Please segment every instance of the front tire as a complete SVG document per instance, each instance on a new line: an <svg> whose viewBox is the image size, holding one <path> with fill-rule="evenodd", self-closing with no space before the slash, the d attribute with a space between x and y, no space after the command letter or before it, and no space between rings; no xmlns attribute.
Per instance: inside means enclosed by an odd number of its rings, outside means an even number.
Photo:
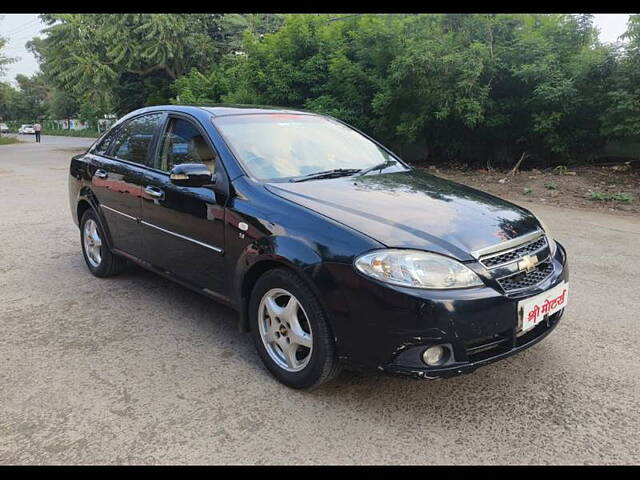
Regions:
<svg viewBox="0 0 640 480"><path fill-rule="evenodd" d="M334 340L325 314L317 297L305 282L296 273L284 268L277 268L262 275L253 288L249 304L249 316L252 336L259 355L268 370L281 382L290 387L298 389L312 389L332 379L339 373L340 369L336 355Z"/></svg>
<svg viewBox="0 0 640 480"><path fill-rule="evenodd" d="M80 230L82 251L87 266L92 274L98 277L106 277L118 274L125 268L126 261L122 258L113 254L109 249L105 241L105 233L99 220L93 210L89 209L83 214L80 223Z"/></svg>

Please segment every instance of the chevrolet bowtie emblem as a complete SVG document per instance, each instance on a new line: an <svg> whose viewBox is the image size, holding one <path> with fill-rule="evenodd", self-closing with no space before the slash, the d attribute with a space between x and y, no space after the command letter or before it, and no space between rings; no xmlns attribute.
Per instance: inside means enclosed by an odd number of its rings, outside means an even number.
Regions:
<svg viewBox="0 0 640 480"><path fill-rule="evenodd" d="M538 262L538 259L536 255L531 255L533 256L526 256L522 258L522 259L518 261L518 267L520 271L524 270L528 272L530 272L534 270Z"/></svg>

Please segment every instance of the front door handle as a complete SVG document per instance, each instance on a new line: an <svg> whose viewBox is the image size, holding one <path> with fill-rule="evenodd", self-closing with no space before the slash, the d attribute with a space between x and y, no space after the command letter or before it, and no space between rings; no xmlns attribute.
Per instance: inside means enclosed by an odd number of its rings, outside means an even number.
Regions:
<svg viewBox="0 0 640 480"><path fill-rule="evenodd" d="M146 186L144 190L144 192L150 196L151 197L158 199L162 199L164 196L164 192L162 189L152 186Z"/></svg>
<svg viewBox="0 0 640 480"><path fill-rule="evenodd" d="M108 173L104 170L100 169L97 169L94 174L96 177L101 179L105 179L108 177Z"/></svg>

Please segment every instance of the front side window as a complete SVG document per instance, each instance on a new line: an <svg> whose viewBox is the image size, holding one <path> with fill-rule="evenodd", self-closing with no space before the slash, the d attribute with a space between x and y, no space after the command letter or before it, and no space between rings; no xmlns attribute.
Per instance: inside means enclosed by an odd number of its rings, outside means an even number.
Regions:
<svg viewBox="0 0 640 480"><path fill-rule="evenodd" d="M176 165L184 163L201 163L206 165L213 174L215 170L216 156L215 152L211 149L198 129L189 121L179 118L172 118L161 140L160 164L158 168L164 171L169 171Z"/></svg>
<svg viewBox="0 0 640 480"><path fill-rule="evenodd" d="M150 165L148 153L156 128L159 126L163 113L156 113L135 118L120 128L114 142L114 146L111 155L116 158L144 165Z"/></svg>
<svg viewBox="0 0 640 480"><path fill-rule="evenodd" d="M393 159L387 152L356 131L334 120L314 115L272 113L274 114L249 114L215 117L214 122L237 157L252 176L260 180L279 180L312 174L334 169L364 169Z"/></svg>
<svg viewBox="0 0 640 480"><path fill-rule="evenodd" d="M109 151L110 147L115 139L118 130L118 126L107 133L98 144L94 147L93 152L98 155L105 155Z"/></svg>

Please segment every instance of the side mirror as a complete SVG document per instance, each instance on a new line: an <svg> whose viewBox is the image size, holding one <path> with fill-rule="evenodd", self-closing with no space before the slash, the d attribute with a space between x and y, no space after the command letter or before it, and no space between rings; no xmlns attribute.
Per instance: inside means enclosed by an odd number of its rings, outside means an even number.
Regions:
<svg viewBox="0 0 640 480"><path fill-rule="evenodd" d="M178 186L191 187L199 187L212 184L214 182L211 171L203 164L186 163L174 166L170 173L170 179L172 183Z"/></svg>

